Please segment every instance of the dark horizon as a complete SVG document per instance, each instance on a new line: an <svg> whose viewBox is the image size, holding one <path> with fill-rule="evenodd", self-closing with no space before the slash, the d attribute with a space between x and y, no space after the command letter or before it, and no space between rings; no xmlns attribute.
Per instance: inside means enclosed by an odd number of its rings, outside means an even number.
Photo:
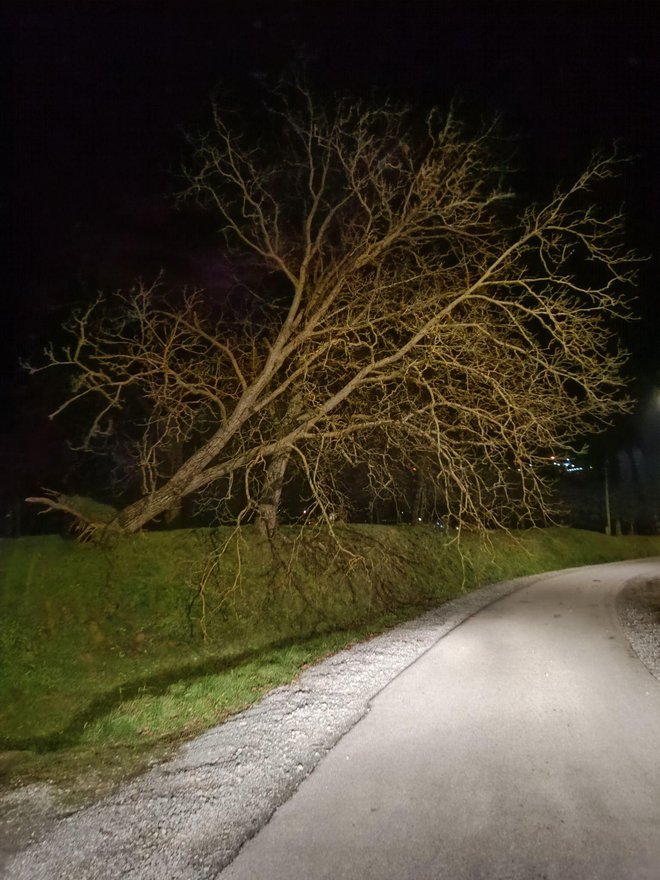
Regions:
<svg viewBox="0 0 660 880"><path fill-rule="evenodd" d="M304 64L311 82L328 92L376 93L423 108L457 101L470 120L500 115L504 132L518 140L516 186L523 199L541 197L583 169L594 150L609 150L616 140L622 155L633 157L609 194L608 210L625 200L629 245L650 258L641 266L637 310L641 320L625 330L624 340L634 354L629 368L634 388L647 395L660 379L660 354L655 339L658 312L655 290L660 222L660 18L652 4L601 3L595 11L568 3L541 3L531 9L521 3L337 3L325 8L292 2L270 4L194 2L124 3L27 2L7 6L9 62L10 184L7 213L11 251L2 304L6 340L0 365L2 406L6 415L3 444L26 448L13 434L15 414L32 392L16 360L33 355L45 333L81 296L98 287L126 286L138 274L155 276L161 265L175 282L213 284L213 242L190 217L176 216L169 205L184 147L183 132L203 124L211 91L219 85L244 101L253 101L262 82L285 74L292 64ZM54 441L58 429L40 421L41 429Z"/></svg>

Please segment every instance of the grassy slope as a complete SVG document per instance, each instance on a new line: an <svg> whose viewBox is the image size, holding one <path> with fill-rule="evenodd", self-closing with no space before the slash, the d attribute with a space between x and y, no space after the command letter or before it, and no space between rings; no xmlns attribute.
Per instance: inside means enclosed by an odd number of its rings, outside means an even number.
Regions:
<svg viewBox="0 0 660 880"><path fill-rule="evenodd" d="M495 535L489 547L468 536L460 548L432 528L355 526L342 529L342 541L366 561L366 565L328 551L313 532L298 544L285 531L273 549L248 529L238 538L229 530L150 533L118 540L101 547L51 536L0 541L0 750L0 771L7 778L67 778L98 760L121 773L140 767L149 755L200 731L254 701L268 688L292 679L304 664L474 587L528 573L616 559L660 554L660 539L638 537L614 538L570 530L534 530L517 536ZM229 545L220 562L211 554L228 541Z"/></svg>

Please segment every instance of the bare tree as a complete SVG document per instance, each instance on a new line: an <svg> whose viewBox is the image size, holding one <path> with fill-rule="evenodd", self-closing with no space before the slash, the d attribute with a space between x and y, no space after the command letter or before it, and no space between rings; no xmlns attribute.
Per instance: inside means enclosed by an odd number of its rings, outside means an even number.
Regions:
<svg viewBox="0 0 660 880"><path fill-rule="evenodd" d="M202 292L184 293L174 301L147 284L99 301L69 324L74 343L63 351L48 349L45 367L73 368L72 392L54 414L83 401L95 401L86 444L110 430L114 419L138 399L141 413L140 460L148 478L140 498L124 507L106 527L133 533L192 493L243 493L243 518L255 516L264 534L275 530L282 487L292 469L303 475L321 516L329 518L342 502L341 470L347 465L366 468L375 494L386 488L396 467L432 462L437 489L455 523L492 526L544 504L544 488L537 463L586 430L601 428L613 413L625 409L620 370L626 358L613 337L614 322L629 315L623 292L632 280L632 257L621 248L622 215L602 216L592 207L592 188L615 173L615 159L596 157L573 185L555 191L547 203L516 212L492 126L471 134L452 112L419 118L407 109L340 99L331 106L317 102L303 84L278 87L263 121L263 140L249 142L232 124L232 116L214 106L211 130L194 140L186 194L215 213L233 254L252 254L277 285L245 292L253 307L228 317ZM173 444L183 452L172 473L162 466ZM72 506L56 494L38 500L53 508ZM93 528L101 524L79 514L80 521Z"/></svg>

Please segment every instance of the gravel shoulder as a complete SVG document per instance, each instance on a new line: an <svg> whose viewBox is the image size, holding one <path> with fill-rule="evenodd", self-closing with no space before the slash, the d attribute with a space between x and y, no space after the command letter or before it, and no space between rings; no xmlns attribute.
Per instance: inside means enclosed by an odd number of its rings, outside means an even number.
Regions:
<svg viewBox="0 0 660 880"><path fill-rule="evenodd" d="M635 579L622 590L617 599L617 611L620 623L634 652L655 678L660 679L660 576L653 578L645 578Z"/></svg>
<svg viewBox="0 0 660 880"><path fill-rule="evenodd" d="M154 880L175 876L183 880L215 877L232 861L243 844L266 824L279 805L286 801L327 752L368 712L371 699L386 685L450 631L484 607L517 590L549 577L551 573L497 584L466 595L368 641L334 655L302 673L295 683L272 691L261 702L183 747L173 759L157 766L111 796L66 816L58 810L56 793L43 786L28 786L0 797L0 876L20 880L109 879ZM631 581L619 596L619 619L634 651L660 680L660 577Z"/></svg>

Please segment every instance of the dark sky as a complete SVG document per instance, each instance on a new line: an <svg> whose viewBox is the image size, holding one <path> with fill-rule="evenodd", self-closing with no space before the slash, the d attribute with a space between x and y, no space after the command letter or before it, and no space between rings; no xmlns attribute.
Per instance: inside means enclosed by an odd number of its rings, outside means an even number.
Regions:
<svg viewBox="0 0 660 880"><path fill-rule="evenodd" d="M504 128L519 137L520 187L539 196L583 167L592 151L619 139L623 151L636 156L614 196L626 199L630 243L652 256L642 272L639 309L644 318L629 338L635 349L634 371L646 378L660 374L660 352L655 341L660 218L660 15L655 4L559 3L380 2L373 3L309 0L300 3L160 2L20 2L4 6L10 132L10 195L3 205L11 246L10 267L3 288L2 315L5 338L0 362L2 395L8 400L16 386L15 359L33 348L46 328L88 286L128 283L130 273L154 273L162 263L175 274L203 283L213 268L210 242L195 239L195 229L172 213L166 197L176 186L175 174L183 151L182 131L196 126L203 117L212 87L222 84L247 102L253 101L260 79L284 72L292 62L306 62L309 77L326 87L358 93L373 89L424 106L460 99L470 116L502 114Z"/></svg>

